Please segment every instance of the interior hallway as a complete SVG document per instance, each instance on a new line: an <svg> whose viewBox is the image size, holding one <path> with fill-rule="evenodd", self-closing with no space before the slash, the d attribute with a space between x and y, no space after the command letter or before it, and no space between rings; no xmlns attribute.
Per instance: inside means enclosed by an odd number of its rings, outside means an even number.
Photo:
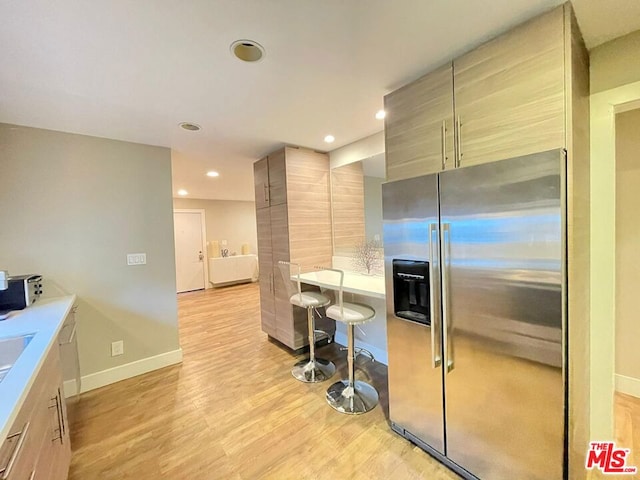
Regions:
<svg viewBox="0 0 640 480"><path fill-rule="evenodd" d="M367 479L378 478L443 480L459 478L422 451L391 431L387 423L388 404L385 365L368 363L364 356L358 362L366 371L358 370L357 377L368 375L380 393L381 403L370 413L356 417L339 414L327 405L324 398L326 388L335 380L346 377L346 354L333 345L320 348L320 354L335 361L339 372L329 381L319 384L306 384L295 381L289 371L297 358L270 342L260 329L258 284L248 284L221 289L179 295L180 336L184 355L183 364L130 379L82 395L72 427L73 456L69 480L187 478L210 479Z"/></svg>

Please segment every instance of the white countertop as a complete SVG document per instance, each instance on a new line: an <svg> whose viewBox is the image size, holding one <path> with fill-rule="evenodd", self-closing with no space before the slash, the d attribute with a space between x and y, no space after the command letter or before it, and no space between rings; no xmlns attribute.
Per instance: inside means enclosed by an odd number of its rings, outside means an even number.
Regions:
<svg viewBox="0 0 640 480"><path fill-rule="evenodd" d="M12 313L6 320L0 321L0 338L21 336L27 334L36 334L0 383L0 440L6 438L13 423L43 363L53 344L57 347L57 337L66 317L71 310L76 299L75 295L46 299L40 299L33 305L23 310Z"/></svg>
<svg viewBox="0 0 640 480"><path fill-rule="evenodd" d="M372 275L365 275L360 273L344 271L343 291L347 292L371 297L385 299L385 281L384 276ZM326 270L305 273L300 275L301 282L325 288L336 289L339 287L339 274L335 272Z"/></svg>

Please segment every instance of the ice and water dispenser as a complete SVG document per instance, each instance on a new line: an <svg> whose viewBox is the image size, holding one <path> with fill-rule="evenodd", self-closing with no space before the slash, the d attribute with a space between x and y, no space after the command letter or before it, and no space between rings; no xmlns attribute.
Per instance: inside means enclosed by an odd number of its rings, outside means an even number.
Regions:
<svg viewBox="0 0 640 480"><path fill-rule="evenodd" d="M397 317L420 323L427 325L431 325L430 315L429 262L423 261L394 259L392 263L393 273L394 312Z"/></svg>

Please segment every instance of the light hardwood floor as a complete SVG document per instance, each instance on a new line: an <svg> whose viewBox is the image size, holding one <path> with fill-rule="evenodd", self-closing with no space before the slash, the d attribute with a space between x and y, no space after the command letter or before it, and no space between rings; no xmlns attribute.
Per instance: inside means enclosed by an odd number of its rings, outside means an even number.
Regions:
<svg viewBox="0 0 640 480"><path fill-rule="evenodd" d="M637 466L640 470L640 399L635 397L619 393L615 394L615 428L616 446L619 448L628 448L632 450L627 458L627 465L632 466ZM640 473L632 476L629 475L619 476L620 478L635 479L640 479Z"/></svg>
<svg viewBox="0 0 640 480"><path fill-rule="evenodd" d="M325 390L331 382L346 376L346 354L333 345L319 348L320 355L333 359L339 370L334 378L321 384L304 384L293 380L289 370L298 358L268 340L260 330L258 285L249 284L222 289L179 295L180 336L185 358L182 365L170 367L83 394L77 408L72 430L73 455L69 478L73 480L146 479L299 479L454 479L459 478L422 451L391 431L387 422L388 411L386 369L383 365L362 363L357 378L369 378L381 394L381 404L368 414L354 417L336 413L324 401Z"/></svg>

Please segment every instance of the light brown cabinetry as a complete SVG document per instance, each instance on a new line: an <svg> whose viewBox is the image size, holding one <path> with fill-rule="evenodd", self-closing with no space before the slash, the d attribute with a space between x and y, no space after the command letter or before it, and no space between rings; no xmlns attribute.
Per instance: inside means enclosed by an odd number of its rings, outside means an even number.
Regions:
<svg viewBox="0 0 640 480"><path fill-rule="evenodd" d="M292 307L278 264L279 260L299 263L306 272L317 265L330 265L332 253L329 175L329 160L326 154L295 147L285 147L254 164L254 178L256 185L256 208L258 239L258 252L260 271L260 285L262 328L268 335L295 350L307 345L306 313L303 309ZM257 185L264 178L265 160L269 179L268 207L264 203L261 189ZM318 327L333 333L336 326L331 322L324 326L321 321Z"/></svg>
<svg viewBox="0 0 640 480"><path fill-rule="evenodd" d="M415 177L453 167L454 157L454 124L453 69L450 63L387 95L384 100L386 114L385 121L385 133L387 180L393 180Z"/></svg>
<svg viewBox="0 0 640 480"><path fill-rule="evenodd" d="M567 4L544 14L490 41L385 97L385 134L388 180L414 177L447 169L478 164L525 155L567 146L566 102L571 86L566 83L566 53L573 48L565 28L565 13L572 8Z"/></svg>
<svg viewBox="0 0 640 480"><path fill-rule="evenodd" d="M281 150L270 155L254 163L254 188L256 209L259 209L286 203L286 180L285 151Z"/></svg>
<svg viewBox="0 0 640 480"><path fill-rule="evenodd" d="M8 480L63 480L67 478L71 454L66 407L62 387L62 375L58 347L54 344L35 379L11 428L9 436L0 447L0 478Z"/></svg>
<svg viewBox="0 0 640 480"><path fill-rule="evenodd" d="M274 268L272 242L271 236L272 234L270 208L256 208L258 253L259 273L259 280L261 311L262 330L270 336L276 337L274 282ZM256 207L258 202L256 198Z"/></svg>
<svg viewBox="0 0 640 480"><path fill-rule="evenodd" d="M268 162L268 158L266 157L256 162L255 162L253 167L254 173L254 189L256 209L261 209L269 206L269 181Z"/></svg>
<svg viewBox="0 0 640 480"><path fill-rule="evenodd" d="M454 60L455 113L458 124L459 165L465 166L505 159L565 147L565 85L563 8L560 7L538 17Z"/></svg>

